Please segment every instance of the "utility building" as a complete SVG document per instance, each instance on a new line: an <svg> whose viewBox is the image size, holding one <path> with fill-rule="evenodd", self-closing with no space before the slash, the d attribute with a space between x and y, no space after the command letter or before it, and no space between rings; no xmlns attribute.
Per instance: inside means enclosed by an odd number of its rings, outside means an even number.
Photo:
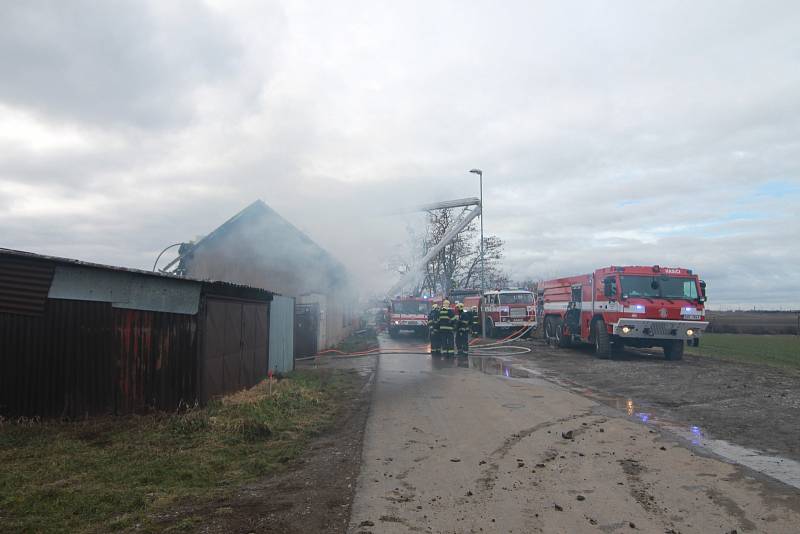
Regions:
<svg viewBox="0 0 800 534"><path fill-rule="evenodd" d="M294 353L299 356L309 355L334 345L351 333L355 324L355 298L344 266L330 254L262 201L258 199L206 236L196 242L182 247L177 269L190 278L223 281L257 287L267 287L283 295L296 298L295 315Z"/></svg>
<svg viewBox="0 0 800 534"><path fill-rule="evenodd" d="M110 413L121 414L153 409L172 410L253 386L266 377L268 368L292 367L272 345L292 329L280 327L271 333L272 302L279 296L266 290L220 282L207 282L0 248L0 416L79 416Z"/></svg>

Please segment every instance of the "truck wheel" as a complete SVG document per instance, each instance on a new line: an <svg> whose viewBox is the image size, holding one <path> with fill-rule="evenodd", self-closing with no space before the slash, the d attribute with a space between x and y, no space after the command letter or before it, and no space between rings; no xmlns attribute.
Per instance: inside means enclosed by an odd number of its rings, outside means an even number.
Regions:
<svg viewBox="0 0 800 534"><path fill-rule="evenodd" d="M485 334L487 338L494 338L496 334L496 333L493 322L491 318L487 318L486 320L485 329Z"/></svg>
<svg viewBox="0 0 800 534"><path fill-rule="evenodd" d="M543 336L547 345L551 345L552 331L552 318L549 316L545 318L543 332Z"/></svg>
<svg viewBox="0 0 800 534"><path fill-rule="evenodd" d="M666 360L673 361L680 360L683 358L684 348L684 342L681 340L673 340L665 342L663 348Z"/></svg>
<svg viewBox="0 0 800 534"><path fill-rule="evenodd" d="M396 338L398 334L398 330L393 328L389 328L389 334L391 338Z"/></svg>
<svg viewBox="0 0 800 534"><path fill-rule="evenodd" d="M552 322L552 333L553 337L554 345L560 348L564 348L568 346L568 342L565 338L563 334L563 323L562 319L558 318L554 318Z"/></svg>
<svg viewBox="0 0 800 534"><path fill-rule="evenodd" d="M594 340L595 342L595 354L598 359L606 359L610 358L611 352L611 345L605 322L601 318L594 324L595 330Z"/></svg>

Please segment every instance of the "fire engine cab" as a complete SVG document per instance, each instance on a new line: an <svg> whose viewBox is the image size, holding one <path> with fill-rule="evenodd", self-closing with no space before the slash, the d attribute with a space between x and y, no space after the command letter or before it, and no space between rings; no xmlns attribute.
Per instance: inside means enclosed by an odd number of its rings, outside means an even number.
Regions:
<svg viewBox="0 0 800 534"><path fill-rule="evenodd" d="M426 336L428 332L427 324L428 316L431 310L432 304L430 300L419 297L396 297L390 301L388 312L388 330L390 337L397 337L401 331L411 331L417 335Z"/></svg>
<svg viewBox="0 0 800 534"><path fill-rule="evenodd" d="M544 335L549 343L565 348L574 342L594 343L597 358L607 358L624 346L641 347L661 346L668 361L682 359L684 346L687 342L696 345L708 324L705 320L705 283L688 269L667 267L653 266L615 266L598 269L590 274L548 280L539 284L537 304L539 315L544 321Z"/></svg>
<svg viewBox="0 0 800 534"><path fill-rule="evenodd" d="M502 333L511 334L513 330L520 330L529 326L527 337L537 325L534 298L534 294L530 291L519 289L500 289L485 292L481 304L484 313L485 333L488 337L494 337Z"/></svg>

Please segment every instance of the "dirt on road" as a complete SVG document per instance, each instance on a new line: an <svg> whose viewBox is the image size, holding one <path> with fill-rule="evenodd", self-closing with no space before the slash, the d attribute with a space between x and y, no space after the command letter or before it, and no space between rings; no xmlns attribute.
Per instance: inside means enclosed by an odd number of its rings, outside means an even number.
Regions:
<svg viewBox="0 0 800 534"><path fill-rule="evenodd" d="M661 350L628 350L608 361L594 358L590 345L569 350L548 347L543 341L534 339L513 344L531 347L532 353L515 359L528 368L541 372L543 377L630 413L647 414L674 421L705 435L754 449L800 461L800 372L790 369L721 360L705 356L701 357L685 354L683 361L665 361Z"/></svg>

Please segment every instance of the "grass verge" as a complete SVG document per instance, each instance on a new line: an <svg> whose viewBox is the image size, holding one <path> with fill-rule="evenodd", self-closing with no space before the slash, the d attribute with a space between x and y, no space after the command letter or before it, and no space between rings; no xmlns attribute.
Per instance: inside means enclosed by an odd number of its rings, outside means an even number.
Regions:
<svg viewBox="0 0 800 534"><path fill-rule="evenodd" d="M334 349L348 354L360 352L376 348L379 346L375 329L369 328L350 335L334 347Z"/></svg>
<svg viewBox="0 0 800 534"><path fill-rule="evenodd" d="M800 369L800 337L791 335L761 335L739 334L720 334L706 333L701 339L699 347L686 347L686 351L692 354L710 356L723 359L756 363L788 368Z"/></svg>
<svg viewBox="0 0 800 534"><path fill-rule="evenodd" d="M181 413L102 418L74 423L28 421L0 422L0 532L104 532L136 528L145 531L161 531L152 522L154 516L187 499L208 499L224 496L244 483L282 469L286 462L298 456L309 439L332 423L344 401L357 394L359 384L356 376L346 371L294 371L288 377L273 384L272 396L268 395L266 382L251 389L215 401L204 408L192 408Z"/></svg>

